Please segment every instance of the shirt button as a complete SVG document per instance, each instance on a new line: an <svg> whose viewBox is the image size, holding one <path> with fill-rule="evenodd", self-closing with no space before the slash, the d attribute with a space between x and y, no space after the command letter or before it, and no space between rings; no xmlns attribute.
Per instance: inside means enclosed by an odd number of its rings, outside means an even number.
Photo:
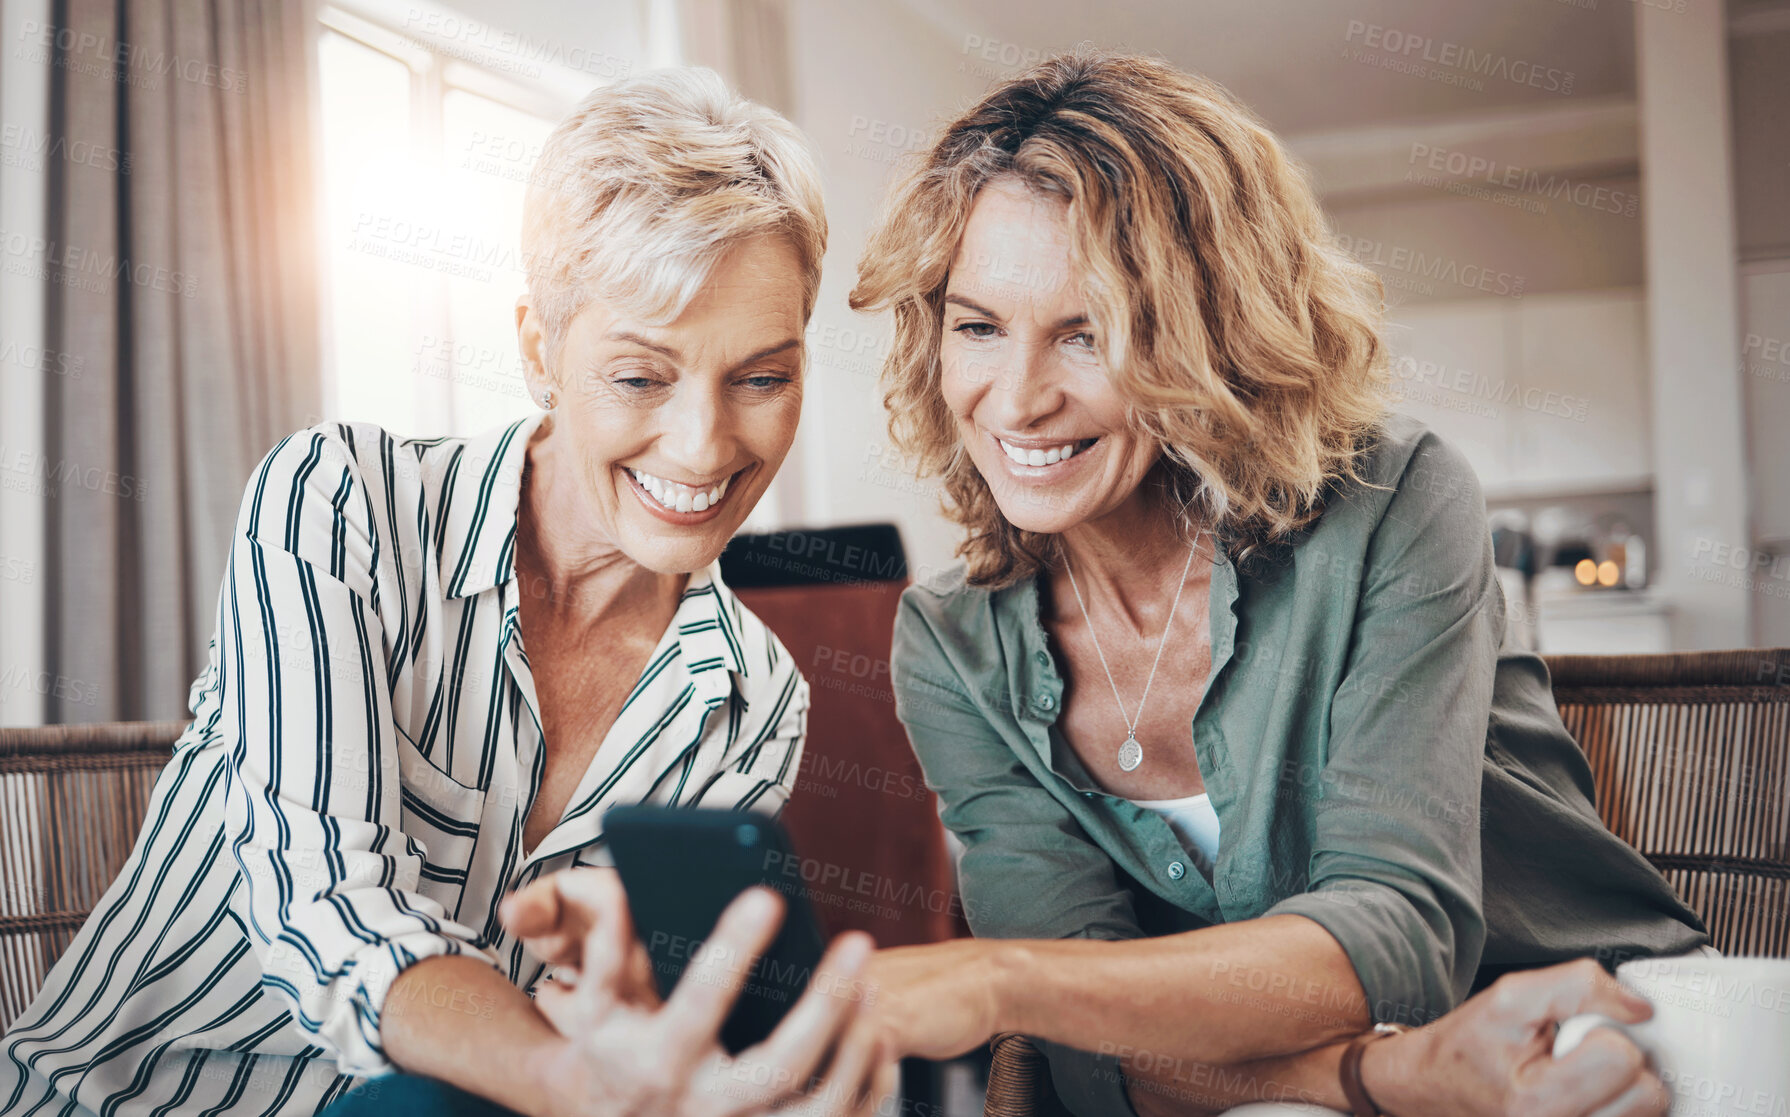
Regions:
<svg viewBox="0 0 1790 1117"><path fill-rule="evenodd" d="M1045 711L1052 711L1055 707L1055 698L1051 695L1046 693L1040 695L1037 699L1037 704L1039 708Z"/></svg>
<svg viewBox="0 0 1790 1117"><path fill-rule="evenodd" d="M1051 662L1051 657L1045 650L1040 650L1035 653L1035 659L1040 666L1049 666Z"/></svg>
<svg viewBox="0 0 1790 1117"><path fill-rule="evenodd" d="M1179 861L1172 861L1168 867L1168 874L1171 880L1180 880L1185 876L1186 870L1184 864Z"/></svg>

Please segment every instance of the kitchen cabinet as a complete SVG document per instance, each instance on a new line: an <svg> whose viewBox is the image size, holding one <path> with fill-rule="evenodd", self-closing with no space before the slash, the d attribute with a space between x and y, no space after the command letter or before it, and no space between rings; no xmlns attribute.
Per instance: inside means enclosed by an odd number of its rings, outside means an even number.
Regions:
<svg viewBox="0 0 1790 1117"><path fill-rule="evenodd" d="M1651 483L1651 396L1643 292L1628 288L1424 304L1397 309L1388 335L1394 380L1403 398L1397 408L1423 420L1462 451L1479 474L1489 498L1647 489Z"/></svg>

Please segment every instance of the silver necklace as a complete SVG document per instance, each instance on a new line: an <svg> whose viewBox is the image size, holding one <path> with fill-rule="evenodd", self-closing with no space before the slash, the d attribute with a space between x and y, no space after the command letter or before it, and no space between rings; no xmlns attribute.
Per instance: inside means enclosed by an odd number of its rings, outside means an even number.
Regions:
<svg viewBox="0 0 1790 1117"><path fill-rule="evenodd" d="M1065 567L1069 575L1074 594L1088 628L1099 660L1107 677L1117 705L1128 730L1127 737L1117 750L1117 762L1122 771L1131 772L1141 765L1144 758L1143 749L1136 737L1136 728L1141 720L1148 694L1167 643L1167 639L1197 548L1198 540L1196 536L1174 598L1157 653L1140 699L1136 719L1127 715L1124 704L1102 650L1075 578L1066 548L1064 552Z"/></svg>

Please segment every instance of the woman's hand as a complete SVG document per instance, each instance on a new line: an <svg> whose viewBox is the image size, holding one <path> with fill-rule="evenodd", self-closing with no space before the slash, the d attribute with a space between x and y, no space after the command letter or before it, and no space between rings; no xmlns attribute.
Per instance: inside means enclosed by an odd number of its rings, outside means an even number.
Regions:
<svg viewBox="0 0 1790 1117"><path fill-rule="evenodd" d="M671 996L661 1004L651 979L650 963L634 935L622 889L612 872L560 873L550 892L520 893L504 906L505 923L574 980L542 989L536 1004L563 1036L534 1067L548 1095L547 1117L727 1117L777 1110L813 1116L871 1113L894 1088L895 1064L881 1052L873 1023L856 1000L821 990L852 990L872 948L867 935L842 935L827 953L809 990L766 1041L731 1058L718 1044L718 1031L782 920L782 900L769 890L751 889L728 907L709 939L696 950Z"/></svg>
<svg viewBox="0 0 1790 1117"><path fill-rule="evenodd" d="M500 920L533 954L555 968L557 980L544 981L535 992L535 1005L562 1034L566 1034L569 1021L561 1022L583 963L584 942L601 919L617 920L631 946L618 975L615 995L628 1003L652 1007L661 1003L648 954L635 935L619 876L613 868L572 869L550 874L520 889L499 904Z"/></svg>
<svg viewBox="0 0 1790 1117"><path fill-rule="evenodd" d="M613 868L577 868L546 875L503 899L499 905L499 916L506 928L525 943L529 950L550 965L580 969L585 940L600 918L618 915L632 925L619 875ZM640 967L637 975L651 985L650 966L645 950L637 946L632 965Z"/></svg>
<svg viewBox="0 0 1790 1117"><path fill-rule="evenodd" d="M1551 1054L1558 1023L1580 1013L1598 1013L1623 1023L1639 1023L1653 1014L1649 1002L1626 989L1589 959L1508 975L1436 1022L1406 1034L1372 1043L1363 1055L1362 1082L1383 1111L1395 1117L1453 1117L1638 1117L1665 1114L1670 1098L1640 1050L1627 1038L1611 1028L1595 1028L1575 1050L1556 1060Z"/></svg>
<svg viewBox="0 0 1790 1117"><path fill-rule="evenodd" d="M1006 951L1013 946L998 940L957 939L933 944L879 950L868 964L865 983L871 992L883 1041L892 1056L940 1060L952 1058L989 1042L1002 1028L1000 981L1008 966Z"/></svg>

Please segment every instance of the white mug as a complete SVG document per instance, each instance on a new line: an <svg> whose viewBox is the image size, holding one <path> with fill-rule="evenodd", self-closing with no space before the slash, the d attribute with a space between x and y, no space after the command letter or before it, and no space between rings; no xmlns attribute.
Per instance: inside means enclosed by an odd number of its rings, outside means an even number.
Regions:
<svg viewBox="0 0 1790 1117"><path fill-rule="evenodd" d="M1687 955L1630 961L1617 968L1617 980L1652 1003L1654 1012L1650 1021L1626 1026L1599 1015L1578 1015L1562 1023L1552 1051L1556 1058L1567 1054L1593 1027L1610 1026L1627 1034L1648 1056L1670 1095L1672 1117L1790 1117L1790 959Z"/></svg>

